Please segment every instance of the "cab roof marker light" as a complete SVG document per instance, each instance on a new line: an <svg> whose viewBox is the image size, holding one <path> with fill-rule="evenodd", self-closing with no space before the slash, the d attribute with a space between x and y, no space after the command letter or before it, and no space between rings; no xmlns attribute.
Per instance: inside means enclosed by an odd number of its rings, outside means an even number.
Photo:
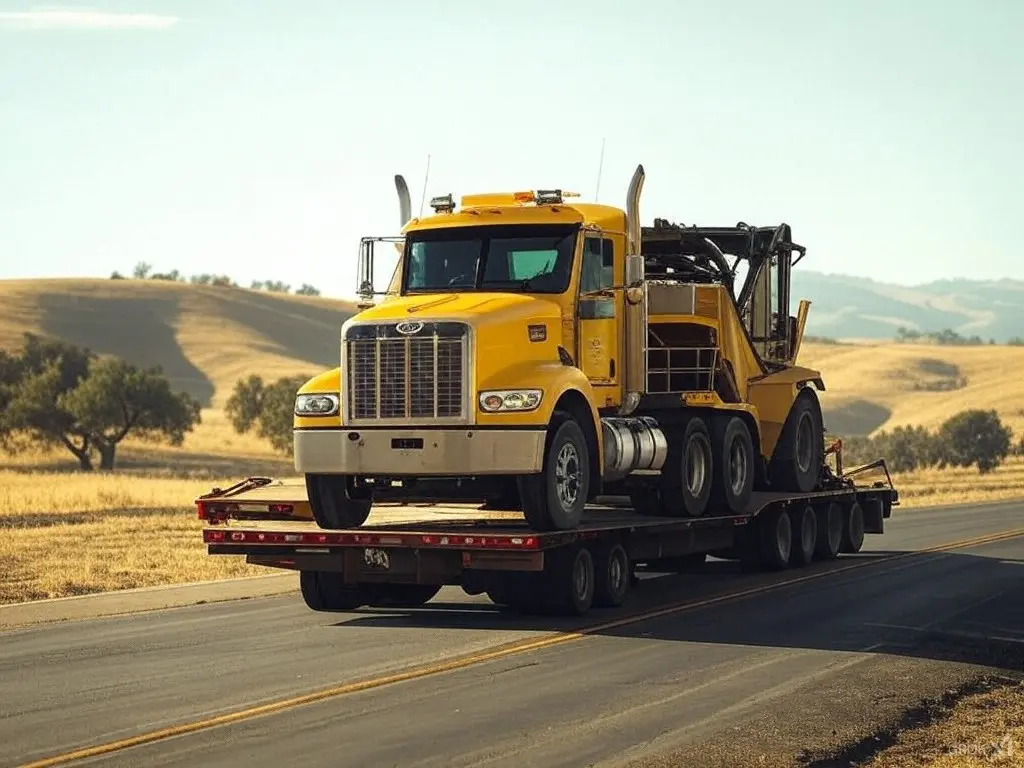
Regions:
<svg viewBox="0 0 1024 768"><path fill-rule="evenodd" d="M455 206L452 193L445 195L431 198L430 203L431 208L437 213L450 213L454 210Z"/></svg>

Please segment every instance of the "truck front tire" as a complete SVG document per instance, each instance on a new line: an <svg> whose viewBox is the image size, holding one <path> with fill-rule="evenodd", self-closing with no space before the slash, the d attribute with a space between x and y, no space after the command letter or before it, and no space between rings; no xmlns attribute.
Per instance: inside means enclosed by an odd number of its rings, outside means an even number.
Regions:
<svg viewBox="0 0 1024 768"><path fill-rule="evenodd" d="M523 511L529 525L536 531L570 530L580 525L590 489L590 460L586 437L580 425L568 415L556 412L547 437L542 471L537 474L520 476L518 482Z"/></svg>
<svg viewBox="0 0 1024 768"><path fill-rule="evenodd" d="M314 519L320 528L330 530L357 528L367 521L372 507L372 498L357 498L352 495L352 477L344 475L305 474L305 480L308 498Z"/></svg>

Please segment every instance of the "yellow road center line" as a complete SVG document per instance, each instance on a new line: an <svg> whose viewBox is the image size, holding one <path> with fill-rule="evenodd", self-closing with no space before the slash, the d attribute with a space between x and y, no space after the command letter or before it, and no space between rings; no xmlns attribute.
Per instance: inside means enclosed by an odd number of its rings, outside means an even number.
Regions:
<svg viewBox="0 0 1024 768"><path fill-rule="evenodd" d="M474 666L490 661L580 640L592 634L724 602L732 601L868 566L934 553L1011 539L1024 535L1024 527L917 550L858 561L845 566L699 600L675 604L568 632L560 633L534 640L520 641L497 646L493 649L372 679L343 684L318 691L205 719L177 725L102 744L79 749L22 765L17 768L44 768L115 752L174 737L251 719L316 702Z"/></svg>

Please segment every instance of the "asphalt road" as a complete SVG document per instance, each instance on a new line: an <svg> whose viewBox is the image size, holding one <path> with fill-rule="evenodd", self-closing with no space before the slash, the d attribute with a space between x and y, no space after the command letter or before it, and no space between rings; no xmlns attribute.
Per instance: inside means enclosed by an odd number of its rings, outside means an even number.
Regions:
<svg viewBox="0 0 1024 768"><path fill-rule="evenodd" d="M741 597L580 634L529 651L470 662L462 668L336 696L90 758L80 764L205 766L266 765L346 766L583 765L652 759L667 751L690 749L715 765L713 745L752 739L750 722L775 730L766 736L789 749L788 739L808 738L808 720L795 727L785 712L803 711L836 738L850 734L916 691L948 684L934 666L949 658L1018 673L1024 666L1024 537L846 568L894 551L910 551L1024 527L1024 504L1006 504L894 513L885 536L868 536L862 555L783 574L740 575L733 563L712 562L706 573L645 578L622 611L594 611L582 621L516 617L498 612L487 600L447 588L426 608L415 611L320 614L307 610L298 595L194 606L133 616L82 621L0 633L0 764L17 765L350 683L432 666L502 644L550 638L553 630L570 630L673 604L749 590L811 574L825 575ZM847 703L852 714L834 711Z"/></svg>

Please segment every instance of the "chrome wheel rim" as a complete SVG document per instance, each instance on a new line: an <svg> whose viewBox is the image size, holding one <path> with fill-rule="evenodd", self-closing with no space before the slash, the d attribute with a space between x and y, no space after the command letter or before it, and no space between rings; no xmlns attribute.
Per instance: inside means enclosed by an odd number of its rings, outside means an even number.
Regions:
<svg viewBox="0 0 1024 768"><path fill-rule="evenodd" d="M560 502L564 509L569 509L574 505L579 495L581 470L578 452L573 444L567 442L560 450L556 458L555 467L555 475L556 491Z"/></svg>
<svg viewBox="0 0 1024 768"><path fill-rule="evenodd" d="M732 492L735 496L739 496L743 491L745 487L749 470L747 453L744 449L741 441L737 439L732 442L729 454L730 481L730 485Z"/></svg>
<svg viewBox="0 0 1024 768"><path fill-rule="evenodd" d="M813 446L813 438L811 424L811 420L807 414L799 422L797 433L796 448L796 459L798 467L801 472L806 472L811 470Z"/></svg>
<svg viewBox="0 0 1024 768"><path fill-rule="evenodd" d="M707 472L707 460L706 453L702 445L696 441L691 441L687 452L686 471L686 482L689 493L694 497L699 496L705 485Z"/></svg>

